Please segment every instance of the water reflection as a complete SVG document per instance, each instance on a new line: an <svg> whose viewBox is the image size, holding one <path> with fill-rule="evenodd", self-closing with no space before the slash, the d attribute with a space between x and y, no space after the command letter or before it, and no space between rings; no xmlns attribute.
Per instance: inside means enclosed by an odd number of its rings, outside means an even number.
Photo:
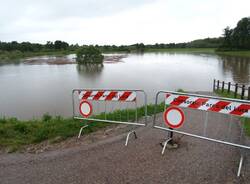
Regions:
<svg viewBox="0 0 250 184"><path fill-rule="evenodd" d="M221 56L220 58L222 62L222 68L224 75L227 73L231 73L232 75L233 81L239 83L243 83L248 84L250 81L250 59L248 58L241 57L225 56Z"/></svg>
<svg viewBox="0 0 250 184"><path fill-rule="evenodd" d="M84 77L85 78L95 78L100 77L101 74L104 66L103 64L94 64L90 63L92 64L77 64L76 67L79 74L80 75Z"/></svg>

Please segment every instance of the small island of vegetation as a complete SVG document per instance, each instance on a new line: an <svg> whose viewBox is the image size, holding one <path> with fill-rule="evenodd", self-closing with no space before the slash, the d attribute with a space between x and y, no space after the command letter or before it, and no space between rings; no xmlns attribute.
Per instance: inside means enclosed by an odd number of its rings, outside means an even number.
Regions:
<svg viewBox="0 0 250 184"><path fill-rule="evenodd" d="M94 63L92 64L96 63L95 64L103 63L104 56L102 54L100 50L93 46L88 46L90 47L83 47L78 49L76 55L77 56L76 59L79 64L89 64Z"/></svg>

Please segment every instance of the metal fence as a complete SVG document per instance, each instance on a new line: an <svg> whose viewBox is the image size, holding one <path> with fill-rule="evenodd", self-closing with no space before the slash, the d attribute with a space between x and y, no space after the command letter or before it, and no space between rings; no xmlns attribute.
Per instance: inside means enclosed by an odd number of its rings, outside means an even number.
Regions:
<svg viewBox="0 0 250 184"><path fill-rule="evenodd" d="M86 121L86 125L82 126L79 132L78 139L81 136L83 129L88 127L92 122L101 122L110 123L123 124L137 126L146 126L147 120L147 98L146 93L142 90L118 89L74 89L72 92L73 114L74 119ZM135 138L138 138L134 129L127 134L125 145L127 146L130 134L134 134Z"/></svg>
<svg viewBox="0 0 250 184"><path fill-rule="evenodd" d="M233 94L234 98L237 98L250 100L250 86L249 86L245 84L234 83L228 82L217 80L214 79L213 84L213 91L220 90L221 90L222 93Z"/></svg>
<svg viewBox="0 0 250 184"><path fill-rule="evenodd" d="M203 140L211 141L217 143L233 146L237 148L244 149L250 149L250 145L245 145L243 139L243 129L245 121L242 122L239 117L250 117L250 102L245 100L241 100L208 96L195 94L184 93L168 91L159 91L156 95L155 110L160 103L165 103L165 112L161 115L154 113L153 128L159 129L165 131L169 133L174 133L189 136ZM172 107L174 107L181 112L180 115L180 119L185 117L184 123L180 121L182 124L178 129L174 126L170 127L166 119L167 114ZM168 135L165 142L162 151L163 155L168 142L173 139ZM241 168L243 161L243 155L241 155L237 176L241 175L240 174ZM171 120L171 114L167 117ZM200 123L193 123L194 120ZM218 118L221 122L217 123Z"/></svg>

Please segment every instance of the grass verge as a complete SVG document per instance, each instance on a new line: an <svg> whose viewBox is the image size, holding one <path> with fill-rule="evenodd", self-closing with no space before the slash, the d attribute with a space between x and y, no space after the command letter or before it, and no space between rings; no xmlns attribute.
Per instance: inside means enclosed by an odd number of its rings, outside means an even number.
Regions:
<svg viewBox="0 0 250 184"><path fill-rule="evenodd" d="M20 149L25 145L36 144L46 140L52 143L59 142L73 136L77 135L81 126L87 123L86 121L81 122L72 118L63 118L59 116L53 117L46 113L40 120L36 120L22 121L15 118L4 118L0 119L0 148L8 151L9 152L14 152ZM135 109L130 109L126 110L117 110L111 113L106 114L107 119L111 120L122 121L127 121L127 111L129 114L129 121L134 121L136 117L135 116ZM106 127L110 125L110 123L95 122L91 122L89 127L86 128L84 133L89 133L100 129ZM144 107L139 107L141 108L137 108L137 117L142 118L145 114ZM148 115L154 115L154 105L147 105ZM158 113L164 111L164 103L157 105L156 112ZM104 113L97 115L96 114L95 118L100 119L105 119L105 115Z"/></svg>
<svg viewBox="0 0 250 184"><path fill-rule="evenodd" d="M245 118L241 118L241 122L243 123L245 134L250 137L250 118L249 118L243 117ZM222 92L222 90L216 90L215 93L222 97L231 98L235 98L234 96L234 93L233 92L227 93L227 91ZM236 95L238 96L236 98L239 99L240 99L240 95Z"/></svg>

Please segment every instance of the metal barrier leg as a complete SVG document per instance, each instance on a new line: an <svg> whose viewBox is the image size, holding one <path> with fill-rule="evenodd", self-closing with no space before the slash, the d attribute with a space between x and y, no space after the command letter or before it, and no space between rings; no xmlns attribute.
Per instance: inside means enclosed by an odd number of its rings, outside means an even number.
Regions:
<svg viewBox="0 0 250 184"><path fill-rule="evenodd" d="M78 140L81 136L82 130L87 127L89 126L87 125L86 125L82 127L81 128L78 135Z"/></svg>
<svg viewBox="0 0 250 184"><path fill-rule="evenodd" d="M136 131L135 130L131 130L133 131L128 132L126 139L125 146L129 145L128 144L129 137L131 133L134 133L135 139L137 139Z"/></svg>
<svg viewBox="0 0 250 184"><path fill-rule="evenodd" d="M241 156L238 169L237 176L238 178L240 175L243 162L243 155L241 155Z"/></svg>
<svg viewBox="0 0 250 184"><path fill-rule="evenodd" d="M163 155L165 151L166 147L168 143L168 142L172 140L172 138L167 139L164 143L164 144L161 154Z"/></svg>

